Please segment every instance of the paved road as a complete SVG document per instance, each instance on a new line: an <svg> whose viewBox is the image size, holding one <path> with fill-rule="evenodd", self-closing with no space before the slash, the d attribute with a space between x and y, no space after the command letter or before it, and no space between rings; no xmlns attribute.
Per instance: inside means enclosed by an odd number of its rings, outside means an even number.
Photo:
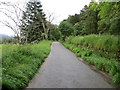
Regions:
<svg viewBox="0 0 120 90"><path fill-rule="evenodd" d="M77 58L72 52L67 49L61 44L58 42L53 42L51 48L51 52L49 56L46 60L44 64L42 66L37 74L30 83L28 87L26 88L112 88L112 86L107 83L101 75L97 73L92 70L86 65L77 59Z"/></svg>

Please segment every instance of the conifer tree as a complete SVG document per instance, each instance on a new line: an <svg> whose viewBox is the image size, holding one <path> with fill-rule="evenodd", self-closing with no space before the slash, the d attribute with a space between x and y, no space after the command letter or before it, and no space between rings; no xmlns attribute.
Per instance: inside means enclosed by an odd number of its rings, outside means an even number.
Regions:
<svg viewBox="0 0 120 90"><path fill-rule="evenodd" d="M22 21L22 25L21 29L23 37L26 39L26 43L28 42L32 42L38 40L36 41L40 41L42 39L47 38L46 31L46 20L45 15L42 8L41 2L38 0L31 0L27 3L26 7L26 11L24 12L23 13Z"/></svg>

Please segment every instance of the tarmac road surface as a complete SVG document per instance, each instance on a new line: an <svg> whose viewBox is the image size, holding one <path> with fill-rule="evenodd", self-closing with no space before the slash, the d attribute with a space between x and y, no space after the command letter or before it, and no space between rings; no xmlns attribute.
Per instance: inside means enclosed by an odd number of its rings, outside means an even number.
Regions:
<svg viewBox="0 0 120 90"><path fill-rule="evenodd" d="M78 59L72 52L67 49L61 44L58 42L53 42L51 46L51 52L50 54L43 64L34 78L32 79L27 88L112 88L112 86L106 82L102 76L98 73L97 73L89 68L88 66L79 60Z"/></svg>

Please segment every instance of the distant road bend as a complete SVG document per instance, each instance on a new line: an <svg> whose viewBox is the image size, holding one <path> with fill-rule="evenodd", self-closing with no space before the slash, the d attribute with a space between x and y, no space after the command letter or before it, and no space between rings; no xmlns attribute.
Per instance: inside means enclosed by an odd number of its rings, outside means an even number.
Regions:
<svg viewBox="0 0 120 90"><path fill-rule="evenodd" d="M82 62L78 60L78 59L72 52L67 49L61 44L58 42L53 42L51 48L51 52L50 54L44 63L39 70L39 71L33 79L32 79L27 88L112 88L112 86L106 82L102 76L98 73L97 73L89 68L89 67Z"/></svg>

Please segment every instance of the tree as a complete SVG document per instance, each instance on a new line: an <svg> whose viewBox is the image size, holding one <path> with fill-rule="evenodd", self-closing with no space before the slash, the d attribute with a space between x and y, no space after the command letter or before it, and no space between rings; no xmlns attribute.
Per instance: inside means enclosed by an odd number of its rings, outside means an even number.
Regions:
<svg viewBox="0 0 120 90"><path fill-rule="evenodd" d="M100 8L100 11L98 15L100 18L100 20L98 22L98 27L99 33L107 33L109 31L110 23L109 24L110 20L109 15L111 11L111 7L110 9L111 5L112 7L111 3L104 2L100 2L99 4Z"/></svg>
<svg viewBox="0 0 120 90"><path fill-rule="evenodd" d="M84 14L86 18L85 18L84 22L83 31L84 34L97 34L98 33L98 29L97 31L98 27L98 24L97 23L99 19L98 18L98 14L99 10L97 8L97 3L90 3L88 9L86 10Z"/></svg>
<svg viewBox="0 0 120 90"><path fill-rule="evenodd" d="M52 24L51 28L49 29L51 29L50 32L50 39L53 40L57 40L61 39L61 33L57 25Z"/></svg>
<svg viewBox="0 0 120 90"><path fill-rule="evenodd" d="M79 14L74 14L76 15L70 15L67 20L68 20L68 22L74 25L78 22L79 22L79 16L80 18Z"/></svg>
<svg viewBox="0 0 120 90"><path fill-rule="evenodd" d="M27 11L23 12L23 16L22 18L23 20L21 28L22 32L22 34L26 39L26 43L29 42L36 41L34 40L41 41L39 40L46 38L44 39L48 39L48 36L46 28L46 20L45 15L42 8L41 2L38 0L32 0L31 2L31 0L27 3L26 10Z"/></svg>
<svg viewBox="0 0 120 90"><path fill-rule="evenodd" d="M18 40L17 39L18 43L21 43L21 37L22 39L21 34L20 27L22 24L21 20L22 22L21 18L22 12L23 12L25 11L21 9L19 5L20 4L15 4L8 2L0 2L0 6L4 7L2 8L0 8L0 13L2 13L6 16L7 20L1 21L0 22L4 25L11 29L15 34ZM9 8L12 10L11 12L9 9Z"/></svg>
<svg viewBox="0 0 120 90"><path fill-rule="evenodd" d="M109 30L110 34L119 35L120 35L120 2L114 2L112 10L112 13L110 15L110 26Z"/></svg>
<svg viewBox="0 0 120 90"><path fill-rule="evenodd" d="M81 35L96 34L107 34L116 35L120 35L120 2L101 2L97 3L95 2L91 2L88 7L86 4L83 9L80 12L80 14L76 14L68 17L68 19L62 21L59 26L61 32L64 37L65 37L65 35L67 36L72 35L77 36Z"/></svg>
<svg viewBox="0 0 120 90"><path fill-rule="evenodd" d="M62 35L63 35L63 38L64 40L67 36L74 35L74 29L71 23L69 23L69 22L65 20L61 22L59 26L59 29Z"/></svg>
<svg viewBox="0 0 120 90"><path fill-rule="evenodd" d="M54 38L55 40L55 34L57 29L57 25L52 24L55 18L54 13L50 13L48 10L47 17L47 21L46 25L47 27L46 31L48 36L48 39L53 39ZM52 36L52 34L53 34L53 35Z"/></svg>
<svg viewBox="0 0 120 90"><path fill-rule="evenodd" d="M74 31L74 35L77 36L82 35L82 30L83 28L81 23L80 22L76 23L73 27L75 30Z"/></svg>
<svg viewBox="0 0 120 90"><path fill-rule="evenodd" d="M107 33L111 34L120 35L120 31L119 33L120 27L119 28L120 24L120 2L100 2L99 6L100 4L100 11L98 15L100 16L100 21L99 19L98 26L99 24L98 30L103 33Z"/></svg>

